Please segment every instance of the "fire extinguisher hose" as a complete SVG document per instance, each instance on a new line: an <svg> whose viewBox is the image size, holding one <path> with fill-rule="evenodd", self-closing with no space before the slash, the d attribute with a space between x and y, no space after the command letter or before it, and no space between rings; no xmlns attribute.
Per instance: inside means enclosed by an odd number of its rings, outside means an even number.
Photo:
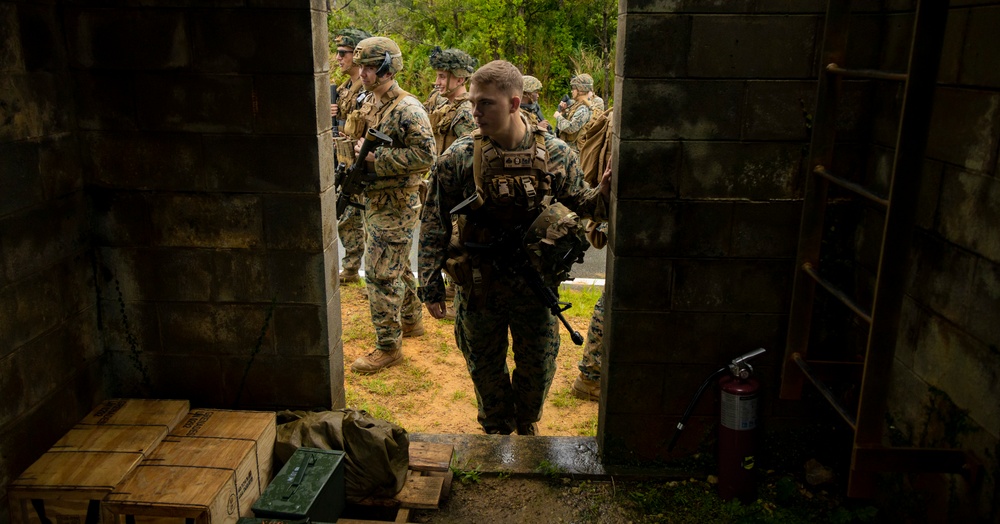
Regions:
<svg viewBox="0 0 1000 524"><path fill-rule="evenodd" d="M698 401L707 387L718 377L728 372L730 367L723 367L710 375L701 385L688 405L676 427L677 428L668 445L667 452L672 451L678 439L680 434L694 409Z"/></svg>

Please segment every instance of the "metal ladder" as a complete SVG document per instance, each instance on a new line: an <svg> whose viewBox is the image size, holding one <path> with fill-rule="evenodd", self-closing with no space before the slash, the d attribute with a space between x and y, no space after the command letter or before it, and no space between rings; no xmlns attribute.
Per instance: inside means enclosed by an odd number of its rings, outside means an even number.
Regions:
<svg viewBox="0 0 1000 524"><path fill-rule="evenodd" d="M854 431L851 467L848 482L849 497L872 497L876 472L961 471L968 461L965 451L922 448L883 447L883 431L890 372L893 364L908 261L935 84L948 10L948 0L922 0L917 3L907 73L845 68L845 62L851 13L849 0L830 0L827 7L822 54L824 67L820 73L811 141L787 338L783 364L780 397L784 399L800 399L804 382L811 382ZM837 107L845 78L903 83L903 98L892 170L888 182L888 195L879 195L864 186L832 172ZM883 209L885 216L873 297L870 310L825 278L819 261L829 188L832 184ZM869 326L856 410L843 406L823 378L840 375L853 364L843 361L820 361L807 359L816 288L817 284Z"/></svg>

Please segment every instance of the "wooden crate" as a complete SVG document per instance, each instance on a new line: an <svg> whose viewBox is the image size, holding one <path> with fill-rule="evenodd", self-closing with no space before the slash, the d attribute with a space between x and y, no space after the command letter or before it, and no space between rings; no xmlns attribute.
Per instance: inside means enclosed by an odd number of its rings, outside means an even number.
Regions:
<svg viewBox="0 0 1000 524"><path fill-rule="evenodd" d="M159 425L145 426L123 425L90 425L80 424L71 429L49 449L53 452L65 452L100 451L138 453L148 455L167 435L167 427Z"/></svg>
<svg viewBox="0 0 1000 524"><path fill-rule="evenodd" d="M156 465L149 462L140 465L104 499L102 506L102 520L104 524L122 524L134 520L135 524L185 524L191 520L196 524L235 524L240 516L239 498L232 470L220 468Z"/></svg>
<svg viewBox="0 0 1000 524"><path fill-rule="evenodd" d="M449 469L454 450L453 445L419 442L409 442L409 464L406 482L401 490L392 498L368 498L355 503L362 506L378 506L397 509L393 522L402 523L409 522L410 512L414 509L437 509L441 501L448 497L454 473ZM378 524L385 521L343 518L337 523L350 524Z"/></svg>
<svg viewBox="0 0 1000 524"><path fill-rule="evenodd" d="M168 432L174 429L178 424L189 412L189 402L185 400L120 399L113 399L103 402L82 420L79 424L94 425L159 425L166 426Z"/></svg>
<svg viewBox="0 0 1000 524"><path fill-rule="evenodd" d="M252 516L252 506L261 495L261 486L258 476L258 466L255 442L248 440L214 438L169 436L141 463L145 465L195 467L230 470L232 473L237 495L238 516L247 517Z"/></svg>
<svg viewBox="0 0 1000 524"><path fill-rule="evenodd" d="M143 457L142 452L85 451L73 452L49 451L40 458L9 486L8 495L11 511L12 524L41 524L40 514L59 524L93 524L100 515L100 501L139 464Z"/></svg>
<svg viewBox="0 0 1000 524"><path fill-rule="evenodd" d="M259 467L260 491L263 491L272 478L272 458L276 435L276 416L274 412L245 411L209 409L193 409L170 434L177 436L212 438L239 439L251 441L256 445L257 460Z"/></svg>

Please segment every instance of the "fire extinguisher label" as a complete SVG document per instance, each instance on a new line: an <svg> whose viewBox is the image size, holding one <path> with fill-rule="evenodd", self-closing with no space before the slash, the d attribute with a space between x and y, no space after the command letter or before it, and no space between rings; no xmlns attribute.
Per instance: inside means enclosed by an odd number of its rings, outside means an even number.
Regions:
<svg viewBox="0 0 1000 524"><path fill-rule="evenodd" d="M721 423L723 427L735 430L750 430L756 428L757 400L757 394L755 393L748 395L735 395L722 390L721 395Z"/></svg>

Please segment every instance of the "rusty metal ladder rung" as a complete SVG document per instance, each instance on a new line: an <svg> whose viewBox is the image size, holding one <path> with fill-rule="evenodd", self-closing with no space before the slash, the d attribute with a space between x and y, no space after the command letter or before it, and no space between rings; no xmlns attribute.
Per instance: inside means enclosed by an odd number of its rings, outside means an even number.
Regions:
<svg viewBox="0 0 1000 524"><path fill-rule="evenodd" d="M781 399L799 399L805 382L810 382L854 431L851 472L848 481L848 496L873 496L875 472L898 471L908 461L928 461L924 471L953 471L969 464L965 451L910 448L886 448L882 446L883 421L888 393L888 376L893 363L912 232L915 219L921 172L930 122L930 114L949 2L945 0L920 0L917 4L907 73L844 68L850 21L850 0L829 0L826 15L822 59L824 64L819 79L809 156L809 175L806 179L797 258L781 382ZM878 195L861 185L830 173L827 167L832 166L837 105L844 77L903 83L904 96L887 196ZM828 188L832 183L884 208L885 218L871 310L866 310L821 275L819 264ZM839 402L816 368L834 366L807 359L816 284L836 298L868 324L868 337L861 368L860 391L854 415Z"/></svg>

